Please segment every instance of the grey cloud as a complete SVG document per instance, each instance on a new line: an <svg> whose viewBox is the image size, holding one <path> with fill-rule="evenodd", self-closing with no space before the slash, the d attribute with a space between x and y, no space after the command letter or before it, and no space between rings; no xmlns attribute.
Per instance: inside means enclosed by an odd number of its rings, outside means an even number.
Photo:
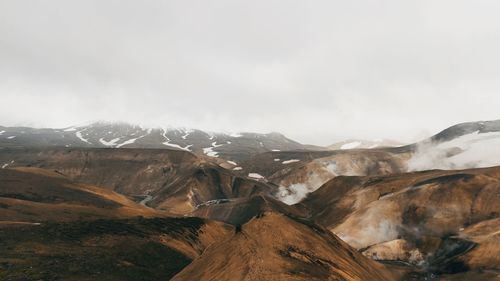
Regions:
<svg viewBox="0 0 500 281"><path fill-rule="evenodd" d="M498 118L500 82L500 25L498 1L235 1L22 1L0 1L0 121L4 125L64 126L96 119L117 120L153 125L166 124L220 131L279 131L302 142L325 144L345 138L388 138L410 141L423 130L434 132L458 122Z"/></svg>

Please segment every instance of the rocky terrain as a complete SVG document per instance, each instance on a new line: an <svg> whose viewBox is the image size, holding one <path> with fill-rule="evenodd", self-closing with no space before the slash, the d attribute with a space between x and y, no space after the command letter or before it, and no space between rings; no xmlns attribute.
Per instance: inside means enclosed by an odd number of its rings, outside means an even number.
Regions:
<svg viewBox="0 0 500 281"><path fill-rule="evenodd" d="M498 222L500 210L500 167L453 171L436 170L375 177L338 177L332 180L310 195L299 205L309 212L312 219L337 235L350 245L361 251L365 255L378 260L403 262L442 273L450 272L454 273L469 270L494 270L499 267L497 257L485 249L494 249L493 245L498 242Z"/></svg>
<svg viewBox="0 0 500 281"><path fill-rule="evenodd" d="M276 280L318 280L343 278L347 280L392 280L394 275L383 266L361 255L326 230L305 221L272 211L258 211L236 226L194 217L177 218L167 213L138 204L124 196L104 188L77 183L59 173L37 168L0 169L0 179L2 186L0 193L0 250L0 277L4 280L164 280L172 278L179 280L234 280L238 278L249 280L262 280L270 277ZM232 252L229 265L226 257ZM291 239L281 239L285 233ZM311 240L304 242L306 237Z"/></svg>
<svg viewBox="0 0 500 281"><path fill-rule="evenodd" d="M88 127L73 127L55 132L51 129L1 128L0 147L0 280L393 280L499 280L500 172L496 148L500 138L500 121L462 123L449 128L428 139L407 146L324 150L295 144L276 152L262 140L265 150L255 150L254 136L250 137L225 135L231 143L238 137L247 150L226 143L229 150L215 157L195 148L187 150L181 140L194 140L201 131L184 132L171 130L145 129L128 125L100 124L99 130ZM157 143L177 134L180 148ZM142 132L147 135L124 145L119 144ZM78 145L79 136L94 144ZM58 144L64 137L76 142ZM109 130L110 137L102 138L102 130ZM128 136L108 144L119 135Z"/></svg>

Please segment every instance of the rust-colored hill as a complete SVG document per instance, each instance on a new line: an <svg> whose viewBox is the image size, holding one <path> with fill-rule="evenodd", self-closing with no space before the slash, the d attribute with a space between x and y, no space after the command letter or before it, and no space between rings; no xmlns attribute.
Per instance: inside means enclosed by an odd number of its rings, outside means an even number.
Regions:
<svg viewBox="0 0 500 281"><path fill-rule="evenodd" d="M223 211L217 209L205 212L208 218L230 214L222 219L238 221L234 228L222 223L199 218L171 218L160 212L138 204L124 196L103 188L75 182L55 172L37 168L0 169L0 200L1 204L0 221L0 280L167 280L173 277L178 280L271 280L393 280L392 274L383 266L361 255L326 230L303 219L294 207L261 195L249 196L247 203L237 204ZM218 206L209 204L198 209ZM234 210L237 205L242 210Z"/></svg>
<svg viewBox="0 0 500 281"><path fill-rule="evenodd" d="M124 218L140 216L150 217L155 216L165 216L162 213L134 202L123 195L109 190L90 185L75 182L55 172L37 168L17 168L15 169L0 169L0 221L9 222L69 221L74 220L90 220L100 218Z"/></svg>
<svg viewBox="0 0 500 281"><path fill-rule="evenodd" d="M366 258L324 229L304 222L300 222L281 214L268 212L251 220L240 228L228 239L210 246L204 253L178 274L171 280L316 280L366 280L381 281L396 280L394 276L381 265Z"/></svg>
<svg viewBox="0 0 500 281"><path fill-rule="evenodd" d="M306 213L295 206L290 206L270 196L256 195L255 196L239 198L228 200L215 200L201 205L189 215L192 216L210 219L220 221L234 225L239 226L247 222L253 218L261 215L266 212L274 212L284 214L295 217L305 217Z"/></svg>
<svg viewBox="0 0 500 281"><path fill-rule="evenodd" d="M166 217L166 214L136 203L124 196L103 188L75 182L57 173L37 168L0 169L0 280L168 280L202 253L209 245L233 232L233 228L222 223L196 218L178 218Z"/></svg>
<svg viewBox="0 0 500 281"><path fill-rule="evenodd" d="M0 152L0 162L8 163L8 167L34 167L55 170L73 180L108 188L123 194L138 195L148 194L162 188L165 183L174 180L202 161L193 154L188 152L175 150L159 149L116 149L94 148L2 148Z"/></svg>
<svg viewBox="0 0 500 281"><path fill-rule="evenodd" d="M387 175L406 171L406 162L411 156L410 150L401 148L378 148L374 149L359 149L309 152L305 151L300 152L294 151L270 152L257 155L241 164L242 169L241 173L255 172L264 176L267 181L281 187L274 195L287 204L294 204L299 202L309 193L314 191L333 178L339 176L368 176Z"/></svg>
<svg viewBox="0 0 500 281"><path fill-rule="evenodd" d="M339 177L335 178L310 195L298 206L306 209L317 223L326 227L349 244L373 259L395 261L411 264L418 268L439 274L486 270L498 270L499 235L498 220L500 212L500 167L450 171L438 170L401 174L379 177Z"/></svg>
<svg viewBox="0 0 500 281"><path fill-rule="evenodd" d="M211 200L245 197L261 193L266 194L276 193L277 187L261 181L257 181L244 176L239 176L215 163L200 158L191 153L184 151L160 149L107 149L85 148L78 149L62 148L41 149L37 148L26 149L22 148L8 148L0 150L0 162L10 163L8 167L36 167L52 170L73 180L106 188L128 196L134 196L138 198L148 198L146 205L180 215L189 213L195 210L196 206Z"/></svg>
<svg viewBox="0 0 500 281"><path fill-rule="evenodd" d="M204 205L208 202L220 200L231 200L239 198L247 198L257 195L269 195L275 193L278 188L277 186L245 177L236 176L232 172L211 163L202 163L191 170L177 180L169 183L163 188L156 192L152 193L154 198L149 205L161 210L166 210L172 213L181 214L188 214L196 210L199 205Z"/></svg>

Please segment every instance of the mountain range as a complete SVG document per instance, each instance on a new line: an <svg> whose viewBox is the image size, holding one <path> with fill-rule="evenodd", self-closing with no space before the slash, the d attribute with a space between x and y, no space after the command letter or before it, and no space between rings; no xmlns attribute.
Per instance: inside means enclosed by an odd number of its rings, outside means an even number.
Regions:
<svg viewBox="0 0 500 281"><path fill-rule="evenodd" d="M322 150L326 148L310 145L304 145L290 139L279 133L260 134L256 133L221 133L207 132L195 129L177 128L150 128L124 123L98 122L87 125L74 126L61 129L46 128L42 129L25 127L0 127L0 147L72 147L117 148L147 148L183 150L215 158L219 157L238 162L247 159L253 155L269 151L294 150Z"/></svg>
<svg viewBox="0 0 500 281"><path fill-rule="evenodd" d="M197 130L145 128L126 124L102 123L59 129L45 129L0 127L0 280L402 280L499 280L500 174L499 167L500 121L482 121L455 125L429 138L413 144L398 146L383 145L367 148L352 143L361 141L347 140L348 147L333 149L299 144L277 133L265 134L213 134Z"/></svg>

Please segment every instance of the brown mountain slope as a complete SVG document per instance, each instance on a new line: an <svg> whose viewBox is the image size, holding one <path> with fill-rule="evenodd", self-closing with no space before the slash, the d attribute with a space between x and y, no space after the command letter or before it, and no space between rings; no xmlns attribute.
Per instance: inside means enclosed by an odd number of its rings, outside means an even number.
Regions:
<svg viewBox="0 0 500 281"><path fill-rule="evenodd" d="M409 151L404 151L397 148L381 148L379 149L364 149L342 150L323 152L271 152L255 156L251 159L241 164L244 173L249 172L256 172L265 176L268 181L281 187L275 195L288 204L295 204L304 198L306 194L314 191L322 185L335 177L344 175L351 176L368 176L385 175L404 172L406 171L406 162L410 155Z"/></svg>
<svg viewBox="0 0 500 281"><path fill-rule="evenodd" d="M103 219L91 221L50 222L39 225L0 225L0 280L168 280L187 265L210 245L219 239L224 239L231 229L219 223L209 222L196 218L136 218L134 219Z"/></svg>
<svg viewBox="0 0 500 281"><path fill-rule="evenodd" d="M297 166L315 159L329 156L338 152L324 150L326 151L275 151L258 154L240 164L245 172L255 172L267 177L272 175L280 170ZM297 162L291 163L287 165L283 165L282 162L289 160L300 160Z"/></svg>
<svg viewBox="0 0 500 281"><path fill-rule="evenodd" d="M255 196L225 200L216 200L200 206L193 212L189 215L223 222L238 226L243 224L255 217L267 212L274 212L296 217L305 217L307 214L300 209L293 206L286 205L285 203L279 201L272 197L259 195L255 195Z"/></svg>
<svg viewBox="0 0 500 281"><path fill-rule="evenodd" d="M37 168L18 168L16 169L0 169L0 221L23 222L53 221L88 220L100 218L123 218L141 216L149 217L166 215L136 203L124 196L112 191L86 184L77 183L57 173Z"/></svg>
<svg viewBox="0 0 500 281"><path fill-rule="evenodd" d="M0 163L10 163L7 167L36 167L54 170L74 180L99 186L109 188L123 194L140 195L155 191L163 187L166 182L172 181L201 161L194 155L186 151L151 149L130 149L80 148L76 149L68 148L20 148L16 149L2 148L0 152Z"/></svg>
<svg viewBox="0 0 500 281"><path fill-rule="evenodd" d="M233 232L233 228L222 223L196 218L168 218L165 213L140 205L115 192L86 184L77 183L57 173L37 168L0 169L0 280L168 280L202 253L208 246Z"/></svg>
<svg viewBox="0 0 500 281"><path fill-rule="evenodd" d="M211 163L202 163L194 168L174 182L169 183L159 191L152 193L154 198L149 205L161 210L166 210L172 213L181 214L187 214L196 210L198 206L214 200L244 198L256 195L266 195L274 193L278 187L269 184L244 177L235 176L232 172Z"/></svg>
<svg viewBox="0 0 500 281"><path fill-rule="evenodd" d="M134 196L149 197L148 206L164 210L180 215L188 213L194 210L196 206L210 200L241 197L261 193L270 194L276 191L277 187L242 176L237 176L232 172L221 167L214 163L197 157L189 152L163 149L98 149L94 148L78 149L61 148L45 149L20 149L0 149L0 163L4 162L9 163L8 167L38 167L53 170L73 180L108 188L125 195Z"/></svg>
<svg viewBox="0 0 500 281"><path fill-rule="evenodd" d="M335 280L396 280L383 266L364 257L327 231L313 225L307 225L280 214L268 212L244 224L231 238L211 246L198 258L171 280Z"/></svg>
<svg viewBox="0 0 500 281"><path fill-rule="evenodd" d="M0 198L6 202L2 207L4 219L0 225L0 280L167 280L195 260L192 265L196 273L181 273L190 280L209 278L213 280L224 280L220 274L227 275L227 280L234 280L235 275L250 280L312 280L391 280L392 276L381 266L357 253L327 231L301 219L291 219L281 214L269 213L265 210L276 210L294 215L294 207L260 196L252 196L247 205L242 204L242 211L258 217L235 229L223 224L198 218L143 218L144 215L153 216L165 215L134 202L112 191L85 184L76 183L58 173L36 168L0 169ZM214 264L216 270L229 270L223 273L198 269L198 261L205 259L211 262L201 262L203 267ZM227 252L236 257L234 265L225 266ZM221 245L228 248L219 253L212 254L212 250L220 249ZM229 217L241 219L241 214L236 212ZM263 266L257 256L266 259ZM9 204L9 200L18 200L13 204Z"/></svg>
<svg viewBox="0 0 500 281"><path fill-rule="evenodd" d="M379 260L405 261L438 273L451 273L470 270L489 269L498 270L498 263L495 252L498 253L498 226L495 222L500 213L500 167L493 168L446 171L438 170L377 177L337 177L323 186L298 205L308 210L315 221L331 230L350 245L362 251L366 255Z"/></svg>
<svg viewBox="0 0 500 281"><path fill-rule="evenodd" d="M480 222L466 227L459 235L463 238L477 243L476 247L461 257L460 260L474 268L493 268L500 269L500 257L498 254L500 247L500 218L497 218Z"/></svg>

